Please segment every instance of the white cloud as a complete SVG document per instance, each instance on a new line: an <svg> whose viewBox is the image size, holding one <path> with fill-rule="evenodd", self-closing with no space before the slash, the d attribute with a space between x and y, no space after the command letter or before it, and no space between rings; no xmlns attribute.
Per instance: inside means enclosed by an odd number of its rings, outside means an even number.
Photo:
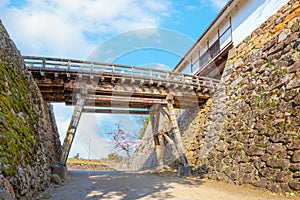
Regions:
<svg viewBox="0 0 300 200"><path fill-rule="evenodd" d="M0 5L1 7L4 6L8 5L10 0L2 0L1 2L0 0Z"/></svg>
<svg viewBox="0 0 300 200"><path fill-rule="evenodd" d="M90 150L90 158L94 158L98 159L102 157L107 157L108 154L111 153L111 148L106 135L106 132L112 129L107 127L115 128L115 124L118 122L121 122L121 126L127 131L134 133L138 133L140 127L136 124L136 120L131 114L130 116L122 114L121 115L115 114L105 114L87 113L83 113L80 120L79 124L70 152L69 157L72 157L78 153L79 153L81 158L88 158L89 152ZM60 136L60 139L62 143L66 135L66 132L71 120L71 115L72 117L74 106L65 106L63 103L53 104L55 114L56 122Z"/></svg>
<svg viewBox="0 0 300 200"><path fill-rule="evenodd" d="M77 132L75 136L74 144L73 144L70 152L70 156L74 155L79 152L81 157L88 158L88 152L90 151L91 158L96 158L107 157L108 154L112 152L111 146L109 142L108 136L105 134L109 131L116 128L115 124L119 122L121 123L121 127L128 131L136 134L139 130L136 123L135 119L133 119L132 115L128 116L123 114L102 114L88 113L84 113L81 117Z"/></svg>
<svg viewBox="0 0 300 200"><path fill-rule="evenodd" d="M76 137L70 153L70 155L72 155L78 152L80 152L81 156L88 159L88 154L90 150L91 158L97 158L106 157L111 151L109 148L108 141L101 128L100 124L98 124L97 120L97 116L96 114L88 113L84 113L81 117L77 132L75 137Z"/></svg>
<svg viewBox="0 0 300 200"><path fill-rule="evenodd" d="M143 2L132 0L71 0L27 0L23 6L17 7L8 6L9 2L8 0L0 2L0 17L7 28L11 36L23 54L43 55L63 57L85 58L91 49L108 37L130 30L147 27L158 27L164 18L168 16L172 6L169 0L147 0Z"/></svg>
<svg viewBox="0 0 300 200"><path fill-rule="evenodd" d="M23 55L35 55L59 57L69 57L79 59L84 59L89 53L95 47L111 36L131 30L149 27L157 28L165 18L172 14L172 4L170 0L147 0L143 1L129 0L32 0L24 0L21 6L13 7L8 0L0 0L0 17L17 46ZM119 116L100 115L100 116L83 115L70 153L70 157L79 152L81 156L87 158L89 144L91 144L91 150L92 156L97 158L106 156L109 151L108 145L104 133L103 126L108 125L112 127L116 121L122 121L122 125L127 125L131 129L127 131L138 131L133 118L125 115ZM61 104L54 106L56 120L62 143L63 141L74 109ZM153 29L150 31L137 31L137 36L141 38L148 39L149 35L157 37L158 32Z"/></svg>
<svg viewBox="0 0 300 200"><path fill-rule="evenodd" d="M73 157L75 154L79 153L82 158L88 158L89 148L90 144L90 148L91 158L97 158L106 157L110 150L108 147L108 143L106 138L97 119L98 114L90 114L84 113L81 117L79 124L70 152L69 157ZM73 112L74 106L65 106L62 102L53 104L55 114L56 122L60 136L62 144L66 134L67 129L70 123ZM112 118L110 115L106 115L100 118L104 121L103 122L112 124Z"/></svg>
<svg viewBox="0 0 300 200"><path fill-rule="evenodd" d="M60 137L61 142L63 142L67 129L70 123L71 117L73 113L73 106L65 106L65 104L63 103L54 103L53 106L53 111L54 109L56 123Z"/></svg>
<svg viewBox="0 0 300 200"><path fill-rule="evenodd" d="M164 64L156 63L148 63L144 65L141 65L141 67L148 68L146 67L150 68L149 67L153 69L164 70L169 70L170 72L171 68L171 67Z"/></svg>
<svg viewBox="0 0 300 200"><path fill-rule="evenodd" d="M219 10L223 8L229 0L209 0L209 1L212 5L214 7Z"/></svg>
<svg viewBox="0 0 300 200"><path fill-rule="evenodd" d="M194 5L187 5L186 4L185 9L189 11L196 10L197 10L198 7Z"/></svg>
<svg viewBox="0 0 300 200"><path fill-rule="evenodd" d="M204 7L209 6L211 8L216 9L214 10L219 11L230 1L228 0L207 0L209 1L205 0L199 0L202 6L206 6Z"/></svg>

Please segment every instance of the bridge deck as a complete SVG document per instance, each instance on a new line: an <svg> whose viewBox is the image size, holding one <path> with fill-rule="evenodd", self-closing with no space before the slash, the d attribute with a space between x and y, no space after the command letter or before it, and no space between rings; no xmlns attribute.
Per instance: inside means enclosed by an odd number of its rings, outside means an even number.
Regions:
<svg viewBox="0 0 300 200"><path fill-rule="evenodd" d="M76 96L82 88L86 88L88 96L85 105L85 112L116 113L147 114L150 107L155 104L167 105L166 96L170 94L174 95L174 108L181 108L203 102L210 97L211 93L218 84L218 80L208 78L176 73L167 71L130 66L87 61L39 57L24 56L26 68L33 76L46 102L63 102L68 105L72 105L76 104Z"/></svg>

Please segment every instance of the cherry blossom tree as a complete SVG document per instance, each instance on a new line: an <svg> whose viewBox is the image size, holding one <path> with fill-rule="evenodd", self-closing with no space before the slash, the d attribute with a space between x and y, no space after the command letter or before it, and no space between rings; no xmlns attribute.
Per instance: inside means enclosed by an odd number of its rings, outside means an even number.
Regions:
<svg viewBox="0 0 300 200"><path fill-rule="evenodd" d="M122 151L125 151L127 157L130 157L130 153L134 151L137 147L139 144L140 140L137 135L134 134L126 131L120 127L120 122L119 122L115 124L117 128L107 133L110 137L110 141L109 142L111 146L112 151L115 153Z"/></svg>

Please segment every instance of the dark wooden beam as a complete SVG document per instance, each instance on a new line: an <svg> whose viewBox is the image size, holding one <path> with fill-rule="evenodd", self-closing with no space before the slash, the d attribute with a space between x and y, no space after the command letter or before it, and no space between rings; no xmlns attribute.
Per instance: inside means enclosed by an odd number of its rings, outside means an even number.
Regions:
<svg viewBox="0 0 300 200"><path fill-rule="evenodd" d="M145 115L149 114L149 111L147 110L133 110L117 109L100 109L97 108L93 109L84 109L83 112L88 113L96 113L113 114L134 114Z"/></svg>

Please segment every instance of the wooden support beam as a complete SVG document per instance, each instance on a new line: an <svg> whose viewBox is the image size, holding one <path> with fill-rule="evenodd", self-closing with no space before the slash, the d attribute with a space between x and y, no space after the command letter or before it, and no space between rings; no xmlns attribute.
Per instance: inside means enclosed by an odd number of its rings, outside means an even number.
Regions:
<svg viewBox="0 0 300 200"><path fill-rule="evenodd" d="M158 131L159 127L160 119L159 105L153 105L150 109L150 121L152 128L153 139L154 141L155 146L156 158L158 166L159 167L163 166L163 157L162 157L164 152L162 152L162 150L158 135Z"/></svg>
<svg viewBox="0 0 300 200"><path fill-rule="evenodd" d="M176 145L182 161L184 167L188 166L188 162L185 154L185 150L183 145L177 121L175 114L173 105L174 103L174 97L173 95L168 95L167 98L168 105L167 103L169 113L169 117L171 121L170 121L172 125L173 129L174 136L175 142Z"/></svg>
<svg viewBox="0 0 300 200"><path fill-rule="evenodd" d="M67 133L65 137L62 149L62 154L61 156L59 165L61 165L65 166L74 138L81 116L85 101L85 94L80 94L79 99L78 97L77 102L75 108L73 112L72 118L68 128Z"/></svg>
<svg viewBox="0 0 300 200"><path fill-rule="evenodd" d="M173 88L166 89L162 87L158 88L155 86L137 86L128 84L124 84L120 88L118 83L118 85L116 85L108 83L103 83L98 85L96 84L87 84L87 87L96 94L113 94L118 95L127 94L133 96L147 96L165 98L166 95L171 93L175 96L181 96L187 98L194 97L194 98L198 97L202 99L206 99L210 98L210 94L205 94L200 91L196 92L193 90L188 89L184 90L178 89L171 89ZM73 84L65 83L65 90L73 90L80 89L80 84L78 83Z"/></svg>
<svg viewBox="0 0 300 200"><path fill-rule="evenodd" d="M176 146L174 142L170 137L168 133L166 132L167 133L163 133L163 135L166 141L170 144L173 151L176 155L176 157L180 157L180 155Z"/></svg>
<svg viewBox="0 0 300 200"><path fill-rule="evenodd" d="M164 165L164 160L165 144L165 139L162 134L159 134L158 136L160 147L160 152L158 154L158 166L161 167Z"/></svg>
<svg viewBox="0 0 300 200"><path fill-rule="evenodd" d="M152 128L152 131L153 135L157 135L158 133L159 126L160 116L160 111L159 113L160 106L158 105L155 105L151 106L151 107L149 111L150 113L150 120Z"/></svg>
<svg viewBox="0 0 300 200"><path fill-rule="evenodd" d="M118 109L114 108L115 109L100 109L96 108L92 109L94 108L89 109L85 108L84 110L83 108L83 112L88 113L95 113L112 114L134 114L143 115L147 115L149 114L149 110L132 110L120 109L122 108Z"/></svg>
<svg viewBox="0 0 300 200"><path fill-rule="evenodd" d="M168 112L166 107L160 107L160 111L162 115L163 113L163 115L167 120L169 123L171 121L170 116L169 118Z"/></svg>

